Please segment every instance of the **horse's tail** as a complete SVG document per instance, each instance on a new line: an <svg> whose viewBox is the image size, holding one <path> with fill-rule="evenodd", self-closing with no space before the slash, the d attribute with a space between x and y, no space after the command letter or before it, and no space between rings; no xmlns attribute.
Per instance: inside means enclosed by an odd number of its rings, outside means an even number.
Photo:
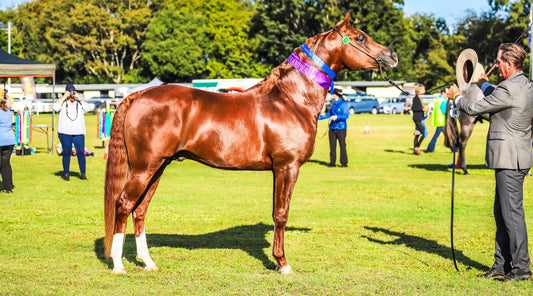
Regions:
<svg viewBox="0 0 533 296"><path fill-rule="evenodd" d="M126 149L124 134L124 123L127 112L132 101L137 97L137 92L127 97L121 102L116 111L112 124L110 138L108 145L108 154L106 170L105 183L104 211L105 227L105 235L104 242L106 259L110 257L111 248L115 224L116 206L116 202L125 182L129 172L129 166Z"/></svg>

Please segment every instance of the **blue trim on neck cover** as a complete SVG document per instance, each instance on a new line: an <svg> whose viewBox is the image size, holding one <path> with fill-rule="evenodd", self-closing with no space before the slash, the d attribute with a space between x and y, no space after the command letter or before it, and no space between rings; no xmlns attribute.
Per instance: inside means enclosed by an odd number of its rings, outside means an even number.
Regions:
<svg viewBox="0 0 533 296"><path fill-rule="evenodd" d="M332 79L331 84L330 93L333 94L334 92L334 81L333 81L336 75L336 73L326 64L305 44L304 44L299 47L307 54L307 56L314 62Z"/></svg>

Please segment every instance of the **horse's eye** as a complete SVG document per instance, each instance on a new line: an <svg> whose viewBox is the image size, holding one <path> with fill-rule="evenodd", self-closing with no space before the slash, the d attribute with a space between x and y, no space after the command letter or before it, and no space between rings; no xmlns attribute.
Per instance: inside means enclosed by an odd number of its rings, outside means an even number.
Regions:
<svg viewBox="0 0 533 296"><path fill-rule="evenodd" d="M357 36L356 39L359 43L365 43L366 39L366 36L363 34L361 34Z"/></svg>

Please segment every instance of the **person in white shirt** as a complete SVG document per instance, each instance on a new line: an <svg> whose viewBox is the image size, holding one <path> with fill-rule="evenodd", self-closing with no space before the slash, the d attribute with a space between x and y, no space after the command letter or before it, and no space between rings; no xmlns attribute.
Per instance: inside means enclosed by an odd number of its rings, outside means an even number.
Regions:
<svg viewBox="0 0 533 296"><path fill-rule="evenodd" d="M58 135L62 148L62 157L63 173L62 177L65 181L69 181L70 169L70 158L72 154L72 144L74 144L76 151L80 173L80 179L86 180L86 161L84 152L85 144L85 137L86 131L84 114L89 111L89 105L79 95L73 84L66 84L66 90L61 99L56 102L53 106L53 110L59 113L58 124Z"/></svg>

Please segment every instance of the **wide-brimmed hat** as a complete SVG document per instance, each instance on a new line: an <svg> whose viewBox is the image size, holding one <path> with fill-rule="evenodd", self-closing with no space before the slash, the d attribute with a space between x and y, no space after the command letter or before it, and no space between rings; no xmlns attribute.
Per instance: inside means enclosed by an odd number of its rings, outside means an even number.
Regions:
<svg viewBox="0 0 533 296"><path fill-rule="evenodd" d="M476 53L473 49L468 48L462 51L458 57L456 64L456 77L458 86L463 93L469 85L478 81L481 76L485 74L485 71L483 67L478 61L478 57Z"/></svg>

